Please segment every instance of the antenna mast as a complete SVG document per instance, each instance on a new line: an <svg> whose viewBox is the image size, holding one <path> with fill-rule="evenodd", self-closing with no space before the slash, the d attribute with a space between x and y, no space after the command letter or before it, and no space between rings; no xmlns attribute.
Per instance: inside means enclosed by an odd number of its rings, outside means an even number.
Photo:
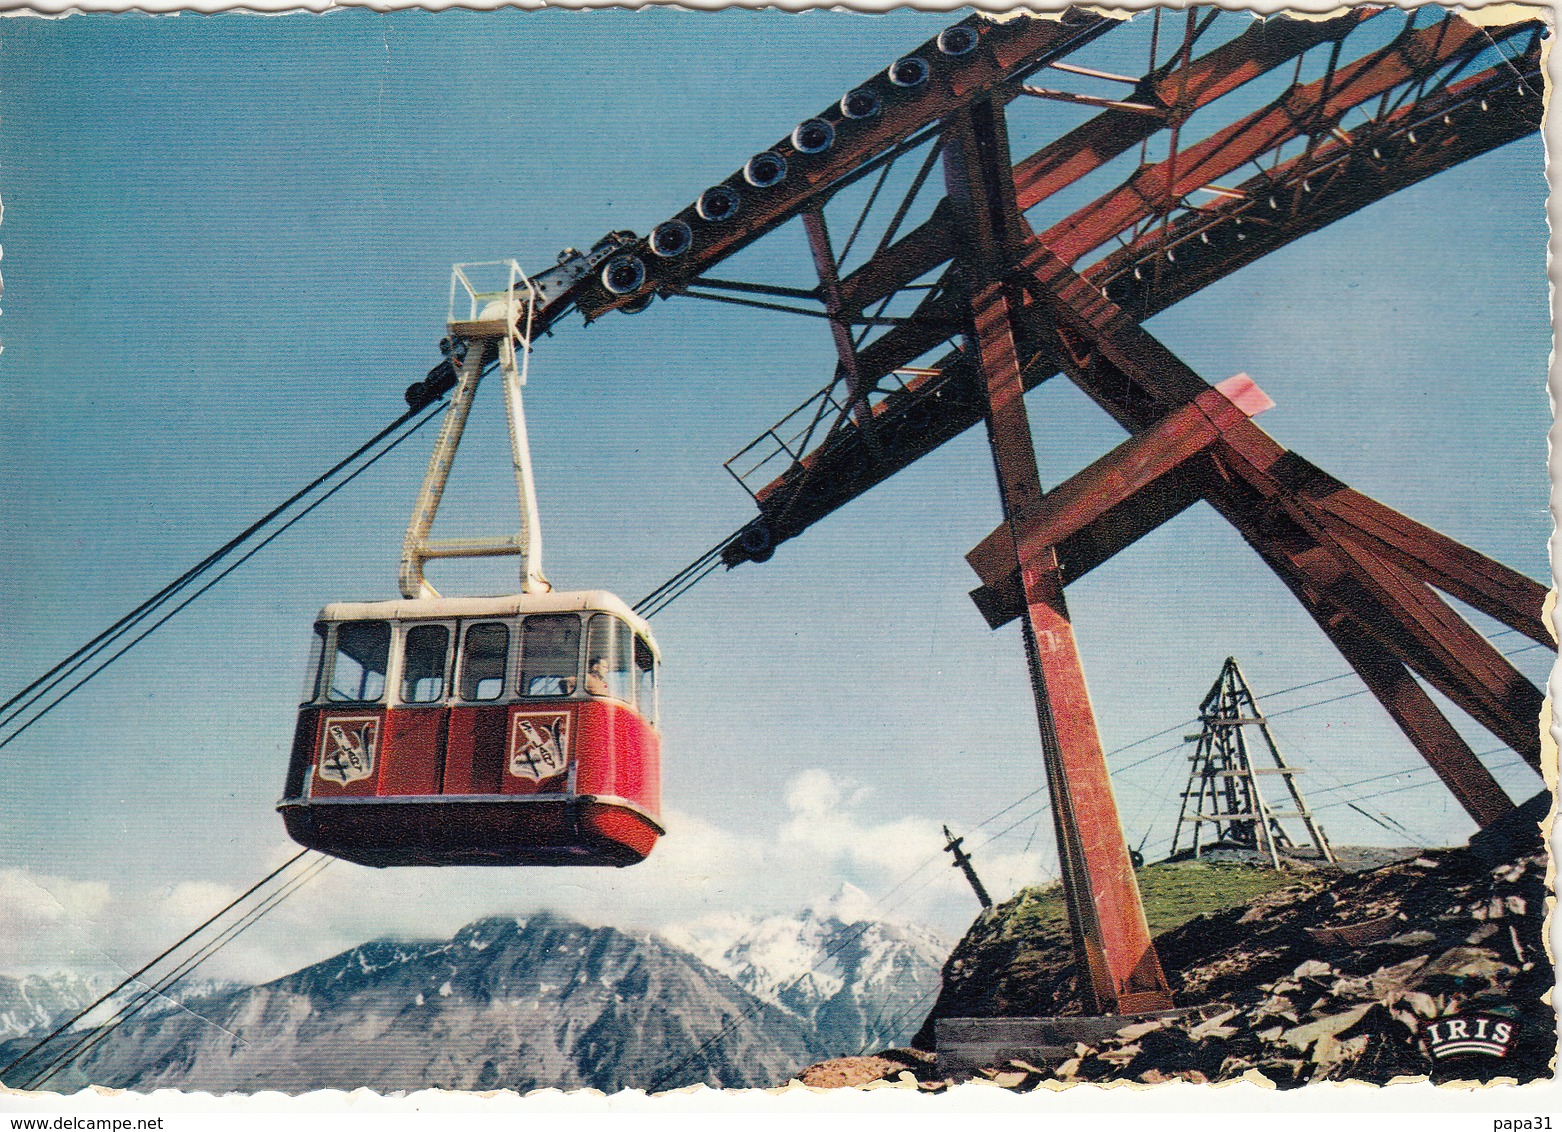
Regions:
<svg viewBox="0 0 1562 1132"><path fill-rule="evenodd" d="M970 855L962 849L963 837L956 838L945 824L942 829L947 840L945 851L951 852L954 858L952 867L960 868L973 889L983 909L993 908L993 902L976 873Z"/></svg>

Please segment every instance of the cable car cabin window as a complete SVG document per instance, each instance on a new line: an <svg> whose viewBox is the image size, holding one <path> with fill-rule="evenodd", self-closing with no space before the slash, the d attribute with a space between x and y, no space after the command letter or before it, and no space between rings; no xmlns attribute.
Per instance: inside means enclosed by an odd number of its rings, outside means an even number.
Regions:
<svg viewBox="0 0 1562 1132"><path fill-rule="evenodd" d="M385 691L391 632L389 623L382 621L360 621L337 624L335 631L335 644L328 695L328 700L340 702L365 702L381 700Z"/></svg>
<svg viewBox="0 0 1562 1132"><path fill-rule="evenodd" d="M508 653L510 631L507 624L500 622L486 622L469 626L466 631L460 671L460 698L467 701L491 701L499 699L503 695Z"/></svg>
<svg viewBox="0 0 1562 1132"><path fill-rule="evenodd" d="M636 677L636 696L639 714L654 725L657 718L656 689L656 671L654 657L649 645L637 635L634 639L634 653Z"/></svg>
<svg viewBox="0 0 1562 1132"><path fill-rule="evenodd" d="M325 646L329 627L324 623L316 623L312 635L300 703L311 703L318 697L321 669L325 654Z"/></svg>
<svg viewBox="0 0 1562 1132"><path fill-rule="evenodd" d="M443 700L445 690L445 676L450 632L446 626L427 624L414 626L406 631L404 642L403 673L400 700L408 704L431 703Z"/></svg>
<svg viewBox="0 0 1562 1132"><path fill-rule="evenodd" d="M519 694L525 696L567 696L574 692L578 680L580 640L580 619L573 614L551 615L526 616L522 624L521 674L519 684Z"/></svg>
<svg viewBox="0 0 1562 1132"><path fill-rule="evenodd" d="M609 697L633 704L632 682L633 652L632 633L625 623L608 614L597 614L591 617L588 636L587 659L588 666L585 682L585 690L588 695Z"/></svg>

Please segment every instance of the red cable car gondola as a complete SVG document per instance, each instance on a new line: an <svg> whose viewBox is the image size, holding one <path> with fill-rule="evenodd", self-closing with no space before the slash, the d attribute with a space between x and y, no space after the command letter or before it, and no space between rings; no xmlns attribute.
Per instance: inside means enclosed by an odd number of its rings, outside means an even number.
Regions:
<svg viewBox="0 0 1562 1132"><path fill-rule="evenodd" d="M617 597L603 591L554 592L541 571L539 525L521 397L536 305L547 291L510 261L454 268L446 356L454 390L403 545L400 583L403 600L327 605L317 620L307 682L280 809L289 835L308 848L367 865L629 865L644 859L661 835L656 647L648 625ZM428 537L479 381L493 361L501 371L520 509L520 531L511 537L434 541ZM496 597L441 597L422 574L426 559L519 555L521 593ZM480 291L469 281L468 269L507 268L507 281L499 289ZM549 272L585 278L572 252ZM432 400L422 386L413 386L407 400L416 409ZM458 321L454 305L463 289L471 309Z"/></svg>
<svg viewBox="0 0 1562 1132"><path fill-rule="evenodd" d="M659 836L659 738L656 728L657 650L648 626L611 593L589 591L482 598L442 598L328 605L320 614L281 810L290 836L305 846L366 865L626 865L644 859Z"/></svg>

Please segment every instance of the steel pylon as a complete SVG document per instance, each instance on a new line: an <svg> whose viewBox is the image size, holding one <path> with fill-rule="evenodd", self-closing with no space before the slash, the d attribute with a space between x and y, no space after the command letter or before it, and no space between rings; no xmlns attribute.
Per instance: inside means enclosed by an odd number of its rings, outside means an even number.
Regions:
<svg viewBox="0 0 1562 1132"><path fill-rule="evenodd" d="M1160 1004L1165 987L1144 923L1064 594L1067 586L1198 501L1208 501L1281 579L1479 825L1501 818L1513 804L1429 694L1430 687L1538 767L1540 693L1442 595L1449 595L1550 648L1541 585L1361 494L1277 443L1251 420L1269 401L1246 377L1210 384L1144 329L1145 320L1266 255L1413 184L1538 130L1542 109L1542 21L1475 22L1443 8L1357 7L1327 20L1258 19L1201 7L1122 20L1077 8L1051 18L970 16L890 63L714 184L644 237L615 232L566 287L545 293L535 312L539 334L572 308L591 319L691 298L801 315L827 324L836 354L830 379L730 465L760 511L720 552L726 566L770 560L777 546L979 423L986 425L1002 500L1001 522L967 557L981 583L972 596L990 626L1020 621L1083 989L1100 1011ZM1062 484L1042 488L1022 395L1061 373L1126 429L1129 438ZM716 278L717 265L795 219L804 231L818 286ZM1009 155L1007 115L1062 102L1096 111L1017 161ZM1132 74L1113 74L1075 59L1101 37L1148 32L1148 60ZM855 243L895 165L904 158L918 169L887 224ZM866 204L837 247L824 214L833 199L872 177ZM918 197L942 165L945 194L926 210ZM1116 168L1117 185L1091 197L1076 188Z"/></svg>
<svg viewBox="0 0 1562 1132"><path fill-rule="evenodd" d="M1288 765L1235 658L1228 657L1210 690L1200 704L1199 717L1202 724L1181 804L1170 855L1176 857L1185 826L1190 828L1192 854L1196 859L1208 845L1224 843L1264 853L1275 869L1301 845L1286 832L1285 819L1301 822L1319 860L1332 863L1335 858L1325 835L1308 808L1295 776L1303 772ZM1292 810L1276 809L1270 805L1262 785L1265 778L1277 780L1291 798ZM1269 766L1254 761L1255 749L1267 754ZM1213 838L1204 838L1205 826L1213 826ZM1257 743L1247 737L1256 731Z"/></svg>

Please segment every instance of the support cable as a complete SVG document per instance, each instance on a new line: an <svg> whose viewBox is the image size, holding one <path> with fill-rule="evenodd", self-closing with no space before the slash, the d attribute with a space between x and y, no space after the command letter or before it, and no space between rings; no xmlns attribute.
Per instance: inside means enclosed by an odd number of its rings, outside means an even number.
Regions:
<svg viewBox="0 0 1562 1132"><path fill-rule="evenodd" d="M74 661L138 621L191 581L220 561L258 531L342 469L350 464L417 414L421 409L409 409L390 424L218 549L160 590L119 620L62 660L0 705L0 712L9 709Z"/></svg>
<svg viewBox="0 0 1562 1132"><path fill-rule="evenodd" d="M648 594L632 607L635 612L649 619L679 597L712 572L720 565L722 552L741 532L736 532L714 546Z"/></svg>
<svg viewBox="0 0 1562 1132"><path fill-rule="evenodd" d="M0 749L8 745L65 700L184 609L256 555L261 550L324 503L436 417L438 410L431 412L241 556L212 579L40 709L0 741ZM184 589L283 510L279 507L222 550L209 558L126 617L28 686L38 689L27 702L0 721L0 727L9 726L47 694ZM348 463L344 460L309 486L311 490ZM388 434L388 430L354 453L354 458ZM306 492L301 492L288 501L295 502ZM398 425L410 417L409 413L398 420Z"/></svg>
<svg viewBox="0 0 1562 1132"><path fill-rule="evenodd" d="M233 941L332 863L334 858L322 856L296 875L173 970L126 1002L102 1025L89 1030L62 1055L23 1084L22 1089L39 1089L68 1065L79 1060L126 1022L161 998L186 976L212 956Z"/></svg>
<svg viewBox="0 0 1562 1132"><path fill-rule="evenodd" d="M871 1047L880 1040L874 1036L881 1033L893 1035L912 1017L936 998L942 989L941 983L937 983L886 1020L885 1015L892 1005L889 1001L882 1003L871 1023L864 1026L865 1043L859 1047L854 1056L866 1056Z"/></svg>
<svg viewBox="0 0 1562 1132"><path fill-rule="evenodd" d="M95 1009L143 975L169 955L281 874L311 851L304 848L258 881L222 908L97 999L83 1008L22 1054L0 1069L0 1078Z"/></svg>
<svg viewBox="0 0 1562 1132"><path fill-rule="evenodd" d="M872 188L867 200L835 262L837 268L845 262L864 224L888 178L899 155L884 164L879 178Z"/></svg>
<svg viewBox="0 0 1562 1132"><path fill-rule="evenodd" d="M1438 784L1439 780L1434 779L1404 786L1395 787L1355 797L1354 802L1363 802L1401 792L1424 788ZM1313 808L1314 814L1331 809L1352 806L1350 799L1330 802ZM1520 757L1504 763L1495 764L1491 769L1503 770L1530 765ZM1427 766L1408 769L1394 774L1413 774L1432 773L1432 768ZM1170 838L1164 838L1156 842L1157 847L1170 845ZM1340 788L1329 788L1316 791L1316 796L1331 792ZM1495 750L1478 753L1482 755L1490 755L1507 748L1499 748ZM1346 786L1361 785L1359 782L1342 784Z"/></svg>
<svg viewBox="0 0 1562 1132"><path fill-rule="evenodd" d="M1432 767L1422 766L1358 781L1341 786L1322 789L1314 792L1316 796L1337 792L1341 789L1360 785L1364 783L1402 775L1419 775L1434 772ZM1440 780L1432 779L1423 782L1392 787L1364 795L1355 795L1355 801L1363 801L1411 790L1420 789L1439 784ZM1530 766L1525 760L1519 758L1492 765L1494 770L1503 770ZM1350 801L1333 801L1315 809L1322 810L1350 805ZM1484 756L1499 753L1507 748L1500 748L1478 754Z"/></svg>

